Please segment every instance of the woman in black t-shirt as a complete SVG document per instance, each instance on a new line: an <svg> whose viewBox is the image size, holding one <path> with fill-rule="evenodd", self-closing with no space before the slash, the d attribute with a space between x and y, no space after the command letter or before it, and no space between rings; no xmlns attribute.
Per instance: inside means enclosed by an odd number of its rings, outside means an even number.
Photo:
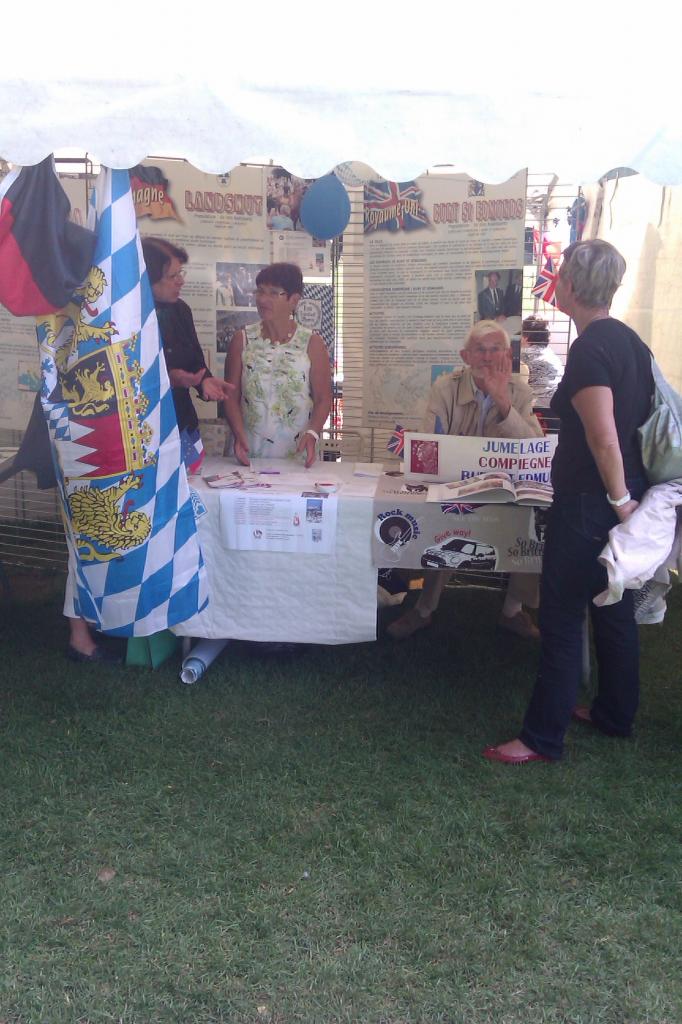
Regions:
<svg viewBox="0 0 682 1024"><path fill-rule="evenodd" d="M180 435L183 460L188 472L198 471L203 455L197 416L190 395L190 387L205 401L223 401L234 388L224 381L213 377L206 364L203 352L197 336L190 307L179 298L185 276L184 265L188 260L187 251L164 239L149 237L142 241L143 253L154 298L161 339L173 397Z"/></svg>
<svg viewBox="0 0 682 1024"><path fill-rule="evenodd" d="M572 244L565 252L556 287L557 305L575 321L579 333L569 352L565 373L550 405L561 421L558 444L551 469L554 495L544 546L539 622L542 648L538 678L518 739L484 750L487 759L514 764L561 758L565 732L572 717L614 736L629 736L639 702L639 651L632 592L627 590L619 603L598 608L591 599L607 587L607 571L597 560L612 527L630 517L646 487L636 430L650 413L653 390L650 351L633 330L609 316L610 303L625 271L625 261L609 242L594 240ZM591 707L575 705L582 674L582 643L585 609L590 607L599 676L597 696Z"/></svg>

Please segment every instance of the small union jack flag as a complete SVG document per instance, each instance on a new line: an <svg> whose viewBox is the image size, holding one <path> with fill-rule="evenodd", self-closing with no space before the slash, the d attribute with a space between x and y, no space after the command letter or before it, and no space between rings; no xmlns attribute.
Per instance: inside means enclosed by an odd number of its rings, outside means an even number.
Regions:
<svg viewBox="0 0 682 1024"><path fill-rule="evenodd" d="M473 513L478 506L474 504L452 503L441 503L441 510L443 514L450 514L465 515Z"/></svg>
<svg viewBox="0 0 682 1024"><path fill-rule="evenodd" d="M544 268L540 272L536 282L531 290L531 294L541 299L545 302L552 305L556 305L555 295L556 283L558 272L555 268L555 262L550 258L548 258Z"/></svg>
<svg viewBox="0 0 682 1024"><path fill-rule="evenodd" d="M391 436L386 446L388 451L400 457L403 457L404 451L404 429L401 425L397 425Z"/></svg>
<svg viewBox="0 0 682 1024"><path fill-rule="evenodd" d="M421 204L422 191L414 181L402 182L381 181L367 183L364 188L364 232L368 233L372 231L384 229L393 232L401 230L411 230L429 226L428 214Z"/></svg>
<svg viewBox="0 0 682 1024"><path fill-rule="evenodd" d="M188 474L198 474L204 458L205 453L199 430L197 429L184 428L180 433L181 453L181 458Z"/></svg>

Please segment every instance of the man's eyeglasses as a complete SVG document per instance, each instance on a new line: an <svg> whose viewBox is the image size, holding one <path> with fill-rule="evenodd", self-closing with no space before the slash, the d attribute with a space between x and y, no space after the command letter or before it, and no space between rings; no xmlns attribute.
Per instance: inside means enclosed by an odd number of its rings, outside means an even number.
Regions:
<svg viewBox="0 0 682 1024"><path fill-rule="evenodd" d="M173 274L169 275L163 275L165 280L176 281L184 281L186 276L186 270L180 270Z"/></svg>
<svg viewBox="0 0 682 1024"><path fill-rule="evenodd" d="M287 292L281 289L265 289L260 287L255 289L255 295L259 298L274 298L286 296Z"/></svg>

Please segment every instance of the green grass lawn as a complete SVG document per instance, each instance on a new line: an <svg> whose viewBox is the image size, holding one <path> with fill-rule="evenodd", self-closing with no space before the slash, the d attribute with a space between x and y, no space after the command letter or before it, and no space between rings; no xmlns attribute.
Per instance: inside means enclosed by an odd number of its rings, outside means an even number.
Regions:
<svg viewBox="0 0 682 1024"><path fill-rule="evenodd" d="M678 1024L682 1019L682 790L682 587L673 596L665 625L642 629L643 701L633 741L611 740L575 724L563 763L509 768L482 760L482 747L515 734L532 685L537 653L531 645L495 632L500 595L489 591L448 591L436 625L400 647L383 638L373 645L309 649L280 658L234 643L196 687L178 683L179 658L154 671L73 665L64 659L65 630L58 596L31 586L3 608L0 720L2 751L0 846L0 1023L5 1024L72 1024L76 1022L268 1024L354 1022L373 1024Z"/></svg>

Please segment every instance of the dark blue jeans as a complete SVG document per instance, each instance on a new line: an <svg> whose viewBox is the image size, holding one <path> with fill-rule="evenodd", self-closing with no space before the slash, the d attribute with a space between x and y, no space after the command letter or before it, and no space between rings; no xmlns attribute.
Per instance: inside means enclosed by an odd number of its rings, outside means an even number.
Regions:
<svg viewBox="0 0 682 1024"><path fill-rule="evenodd" d="M617 604L596 608L591 599L607 587L607 572L596 560L608 538L608 532L619 520L602 494L584 494L554 499L546 532L540 590L539 624L541 633L541 660L535 686L520 735L523 742L537 752L553 759L562 757L564 736L577 698L582 676L582 635L586 607L590 609L598 671L598 692L591 709L593 723L606 734L621 736L630 735L639 700L639 643L631 590ZM646 487L644 481L632 481L630 485L631 495L639 500Z"/></svg>

